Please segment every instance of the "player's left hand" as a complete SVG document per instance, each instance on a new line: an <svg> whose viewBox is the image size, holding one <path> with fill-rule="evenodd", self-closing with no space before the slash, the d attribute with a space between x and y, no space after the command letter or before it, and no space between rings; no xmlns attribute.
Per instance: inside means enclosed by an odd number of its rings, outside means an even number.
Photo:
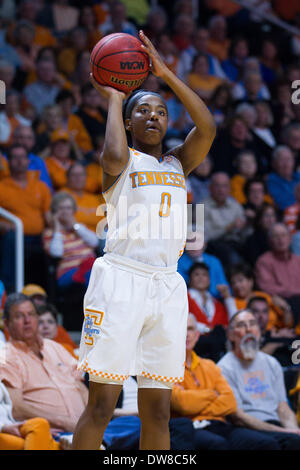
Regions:
<svg viewBox="0 0 300 470"><path fill-rule="evenodd" d="M109 100L111 96L117 96L121 97L122 100L125 100L131 94L129 93L127 94L114 88L113 87L100 85L95 79L92 74L91 72L90 74L90 81L96 90L98 91L100 95Z"/></svg>
<svg viewBox="0 0 300 470"><path fill-rule="evenodd" d="M150 69L152 73L158 77L164 78L165 72L169 70L161 58L159 54L154 46L147 36L146 36L142 30L140 31L139 32L139 37L140 39L143 43L142 47L145 52L149 55L151 62L151 67Z"/></svg>

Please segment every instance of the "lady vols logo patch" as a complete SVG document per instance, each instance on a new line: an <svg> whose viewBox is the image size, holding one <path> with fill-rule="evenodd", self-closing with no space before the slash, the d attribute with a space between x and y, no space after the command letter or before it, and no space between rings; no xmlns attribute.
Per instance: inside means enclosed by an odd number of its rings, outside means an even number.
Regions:
<svg viewBox="0 0 300 470"><path fill-rule="evenodd" d="M94 337L100 335L100 327L103 319L104 313L104 312L92 309L86 308L85 311L84 315L85 315L84 325L83 330L84 328L84 338L85 344L89 346L93 346L94 344Z"/></svg>

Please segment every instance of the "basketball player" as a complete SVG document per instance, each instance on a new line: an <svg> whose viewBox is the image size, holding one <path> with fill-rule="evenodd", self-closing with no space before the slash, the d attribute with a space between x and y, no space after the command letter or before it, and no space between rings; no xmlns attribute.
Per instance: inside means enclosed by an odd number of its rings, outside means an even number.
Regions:
<svg viewBox="0 0 300 470"><path fill-rule="evenodd" d="M212 116L201 99L169 70L148 38L140 31L140 38L151 59L153 73L164 80L182 102L195 124L184 143L162 156L162 140L167 130L168 120L167 108L163 99L156 93L141 91L135 92L125 101L123 122L122 106L126 94L110 87L102 87L91 78L96 89L108 99L108 113L104 149L100 158L104 173L103 186L107 209L108 230L104 257L97 259L94 264L88 288L84 300L84 321L80 347L79 368L89 373L89 398L87 406L78 423L73 437L73 449L99 449L105 429L113 414L124 381L129 375L137 376L139 389L138 398L139 416L141 420L140 449L157 450L170 449L169 424L170 399L172 384L184 380L185 343L188 311L186 286L184 280L177 272L177 261L184 248L186 233L186 220L173 207L187 208L185 178L207 155L215 135L215 124ZM140 225L146 224L148 215L157 226L160 236L168 223L172 230L168 240L161 236L152 239L145 236L135 236L138 230L124 236L128 227L139 216ZM138 215L129 209L136 203L143 205L142 213ZM127 203L128 213L124 210L118 211L122 199ZM171 235L179 225L182 229L180 238ZM133 148L128 148L126 131L130 132Z"/></svg>

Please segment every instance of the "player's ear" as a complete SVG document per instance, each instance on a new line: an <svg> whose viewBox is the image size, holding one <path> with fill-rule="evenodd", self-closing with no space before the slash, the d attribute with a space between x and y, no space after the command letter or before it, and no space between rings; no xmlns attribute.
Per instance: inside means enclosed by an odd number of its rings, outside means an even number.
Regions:
<svg viewBox="0 0 300 470"><path fill-rule="evenodd" d="M125 121L125 127L126 131L131 131L131 122L130 118L127 118Z"/></svg>

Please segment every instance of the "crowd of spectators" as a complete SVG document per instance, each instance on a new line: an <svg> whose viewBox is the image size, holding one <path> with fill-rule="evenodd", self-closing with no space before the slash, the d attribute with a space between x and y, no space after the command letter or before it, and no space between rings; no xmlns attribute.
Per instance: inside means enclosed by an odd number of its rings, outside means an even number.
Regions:
<svg viewBox="0 0 300 470"><path fill-rule="evenodd" d="M71 432L86 403L88 380L76 372L78 337L82 322L82 301L95 257L102 256L105 240L105 213L99 157L104 141L107 104L90 83L90 53L95 43L107 34L121 31L136 36L141 27L151 39L168 66L204 100L214 117L218 133L208 155L187 179L188 203L204 205L204 247L200 233L188 243L178 263L178 270L187 283L190 315L188 324L186 374L184 383L173 388L172 414L186 419L169 422L173 448L180 448L180 439L192 448L236 449L241 448L300 448L297 435L300 418L296 397L300 389L297 367L293 361L293 343L300 333L300 107L294 99L292 84L300 78L300 6L298 1L248 0L250 10L228 0L179 0L175 1L125 0L2 0L0 7L0 79L5 83L6 103L0 105L0 206L21 219L24 229L25 287L22 294L15 293L15 229L13 223L0 216L0 353L5 350L5 361L0 362L0 449L58 449L59 436ZM173 93L160 79L150 74L141 87L162 94L168 104L169 126L163 143L165 151L183 141L193 125L189 115ZM136 446L139 428L136 405L115 413L114 419L124 417L107 431L105 445L109 448ZM242 338L249 332L262 349L256 355L244 356ZM134 381L124 389L124 396L137 394ZM283 382L283 372L293 370L292 380ZM245 392L252 396L249 406L244 410ZM270 393L275 383L281 384L277 395ZM287 27L277 26L270 18L283 21ZM245 361L253 361L245 373ZM254 395L259 398L255 405L251 400ZM120 430L127 429L126 440ZM291 27L298 28L298 36Z"/></svg>

